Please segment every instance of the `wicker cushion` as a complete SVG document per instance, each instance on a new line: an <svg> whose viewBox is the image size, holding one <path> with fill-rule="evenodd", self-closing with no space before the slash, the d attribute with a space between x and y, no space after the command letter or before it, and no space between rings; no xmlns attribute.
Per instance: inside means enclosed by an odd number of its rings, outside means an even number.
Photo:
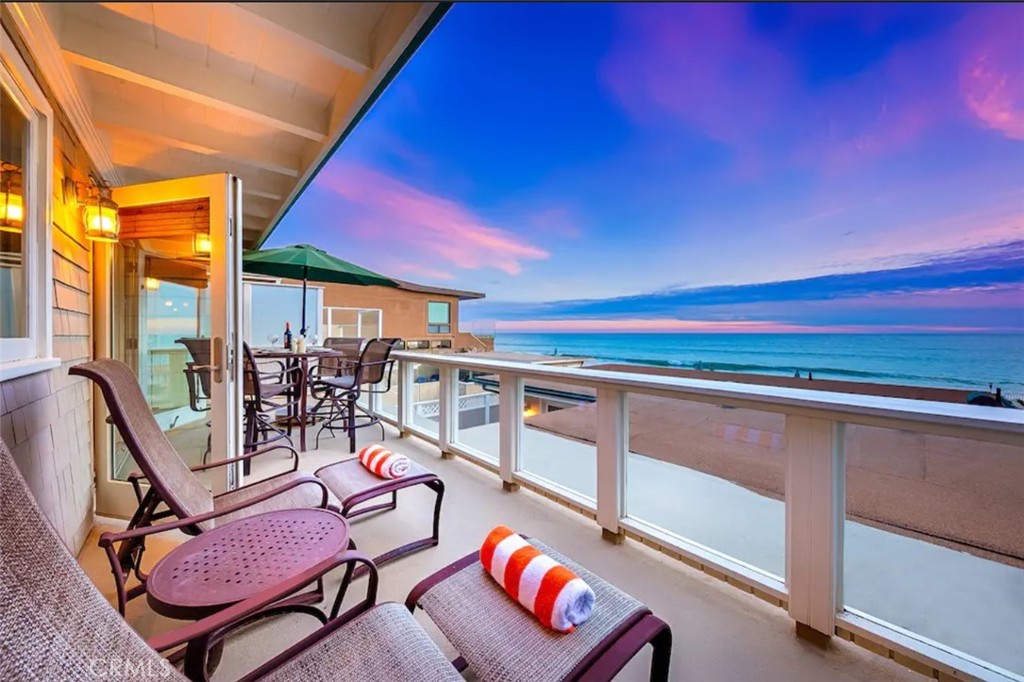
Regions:
<svg viewBox="0 0 1024 682"><path fill-rule="evenodd" d="M107 602L83 572L45 519L21 477L5 444L0 440L0 602L3 606L0 610L0 680L36 681L109 679L118 680L160 679L173 681L186 679L144 642Z"/></svg>
<svg viewBox="0 0 1024 682"><path fill-rule="evenodd" d="M395 603L384 603L362 615L321 642L306 650L263 679L264 682L386 682L409 681L436 682L464 682L462 677L404 607Z"/></svg>
<svg viewBox="0 0 1024 682"><path fill-rule="evenodd" d="M568 634L560 634L542 626L535 617L510 598L477 561L436 585L421 598L419 603L468 663L478 679L490 682L533 682L562 679L596 646L620 624L633 615L647 610L643 604L541 542L530 540L536 547L580 576L592 587L596 596L592 618Z"/></svg>
<svg viewBox="0 0 1024 682"><path fill-rule="evenodd" d="M236 512L217 518L212 522L206 522L209 527L215 522L219 526L231 521L270 511L314 507L320 506L322 501L322 487L313 483L307 483L288 490L269 499ZM275 489L296 479L309 476L306 472L294 471L251 484L214 498L215 509L222 509L253 498ZM329 503L337 505L337 501L329 499Z"/></svg>
<svg viewBox="0 0 1024 682"><path fill-rule="evenodd" d="M430 471L410 459L408 472L400 479L384 479L372 473L358 461L358 457L352 457L321 468L315 472L317 477L321 479L332 493L343 502L351 496L385 485L425 475L434 475Z"/></svg>

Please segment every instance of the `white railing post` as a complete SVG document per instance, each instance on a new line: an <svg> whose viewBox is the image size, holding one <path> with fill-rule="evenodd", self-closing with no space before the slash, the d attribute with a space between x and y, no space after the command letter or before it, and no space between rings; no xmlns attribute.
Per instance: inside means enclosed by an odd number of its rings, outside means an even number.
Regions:
<svg viewBox="0 0 1024 682"><path fill-rule="evenodd" d="M412 412L412 378L413 372L408 361L401 360L398 364L398 380L397 384L398 392L396 409L398 426L401 437L405 437L408 433L408 426L413 417Z"/></svg>
<svg viewBox="0 0 1024 682"><path fill-rule="evenodd" d="M457 385L457 368L441 365L439 369L439 399L438 430L438 444L443 458L451 458L455 455L450 450L450 445L456 436L456 421L458 409Z"/></svg>
<svg viewBox="0 0 1024 682"><path fill-rule="evenodd" d="M795 621L798 635L823 643L834 634L836 612L840 609L845 495L844 424L827 419L787 415L785 425L787 450L786 489L786 579L789 613Z"/></svg>
<svg viewBox="0 0 1024 682"><path fill-rule="evenodd" d="M515 480L515 473L519 470L523 422L523 377L500 372L499 377L499 471L503 487L507 491L516 491L520 486Z"/></svg>
<svg viewBox="0 0 1024 682"><path fill-rule="evenodd" d="M624 538L624 534L618 523L624 514L624 501L626 462L628 450L628 409L626 392L600 387L597 391L597 432L596 436L597 464L597 521L601 525L603 538L619 544Z"/></svg>

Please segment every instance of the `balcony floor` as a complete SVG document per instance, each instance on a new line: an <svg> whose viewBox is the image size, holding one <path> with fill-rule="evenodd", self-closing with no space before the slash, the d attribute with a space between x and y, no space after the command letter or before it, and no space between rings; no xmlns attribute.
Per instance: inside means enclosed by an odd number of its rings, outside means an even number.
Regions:
<svg viewBox="0 0 1024 682"><path fill-rule="evenodd" d="M477 548L488 530L500 523L545 541L639 599L673 627L674 640L671 680L851 681L858 680L919 682L927 678L836 637L826 651L795 637L793 622L782 609L630 540L618 546L603 541L596 523L532 492L504 493L496 475L463 460L441 460L436 448L416 438L399 439L389 426L387 444L440 474L446 485L440 545L382 568L379 600L403 601L408 591L420 578ZM258 624L230 639L215 680L232 680L313 629L315 624L309 617L289 616ZM429 532L430 491L409 490L402 493L397 511L355 522L353 535L362 550L372 555ZM131 603L127 619L147 638L176 624L152 613L141 598ZM92 537L79 559L106 595L112 594L109 570ZM301 467L309 472L348 454L342 441L327 439L322 449L303 454ZM645 650L618 677L622 680L646 680L650 654ZM173 540L151 545L150 562L173 545ZM437 642L443 639L420 611L417 616ZM359 442L372 442L379 431L362 429ZM340 570L328 578L328 596L338 585ZM356 583L348 600L354 602L363 583ZM270 473L266 465L253 473Z"/></svg>

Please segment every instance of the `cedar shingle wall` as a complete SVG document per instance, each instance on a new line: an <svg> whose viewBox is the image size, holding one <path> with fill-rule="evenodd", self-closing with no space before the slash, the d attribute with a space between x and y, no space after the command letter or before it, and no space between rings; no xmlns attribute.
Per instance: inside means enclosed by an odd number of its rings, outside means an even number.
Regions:
<svg viewBox="0 0 1024 682"><path fill-rule="evenodd" d="M53 282L53 354L63 361L57 369L0 383L0 434L12 450L19 467L41 507L68 547L75 553L80 549L92 525L94 502L94 473L92 449L92 393L89 381L67 375L69 366L92 358L91 316L92 251L85 237L79 208L73 200L65 205L63 194L64 177L86 182L91 164L67 121L16 34L11 30L22 57L34 72L55 113L54 140L52 254Z"/></svg>

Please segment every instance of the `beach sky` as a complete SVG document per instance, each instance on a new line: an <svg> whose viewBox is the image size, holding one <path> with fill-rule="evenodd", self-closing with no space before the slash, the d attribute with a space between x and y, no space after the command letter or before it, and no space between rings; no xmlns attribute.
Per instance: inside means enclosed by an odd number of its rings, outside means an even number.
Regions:
<svg viewBox="0 0 1024 682"><path fill-rule="evenodd" d="M267 246L307 241L379 272L424 283L483 291L488 298L463 304L463 320L510 330L575 331L815 331L1024 330L1024 6L984 4L808 4L748 5L456 4L284 219Z"/></svg>

